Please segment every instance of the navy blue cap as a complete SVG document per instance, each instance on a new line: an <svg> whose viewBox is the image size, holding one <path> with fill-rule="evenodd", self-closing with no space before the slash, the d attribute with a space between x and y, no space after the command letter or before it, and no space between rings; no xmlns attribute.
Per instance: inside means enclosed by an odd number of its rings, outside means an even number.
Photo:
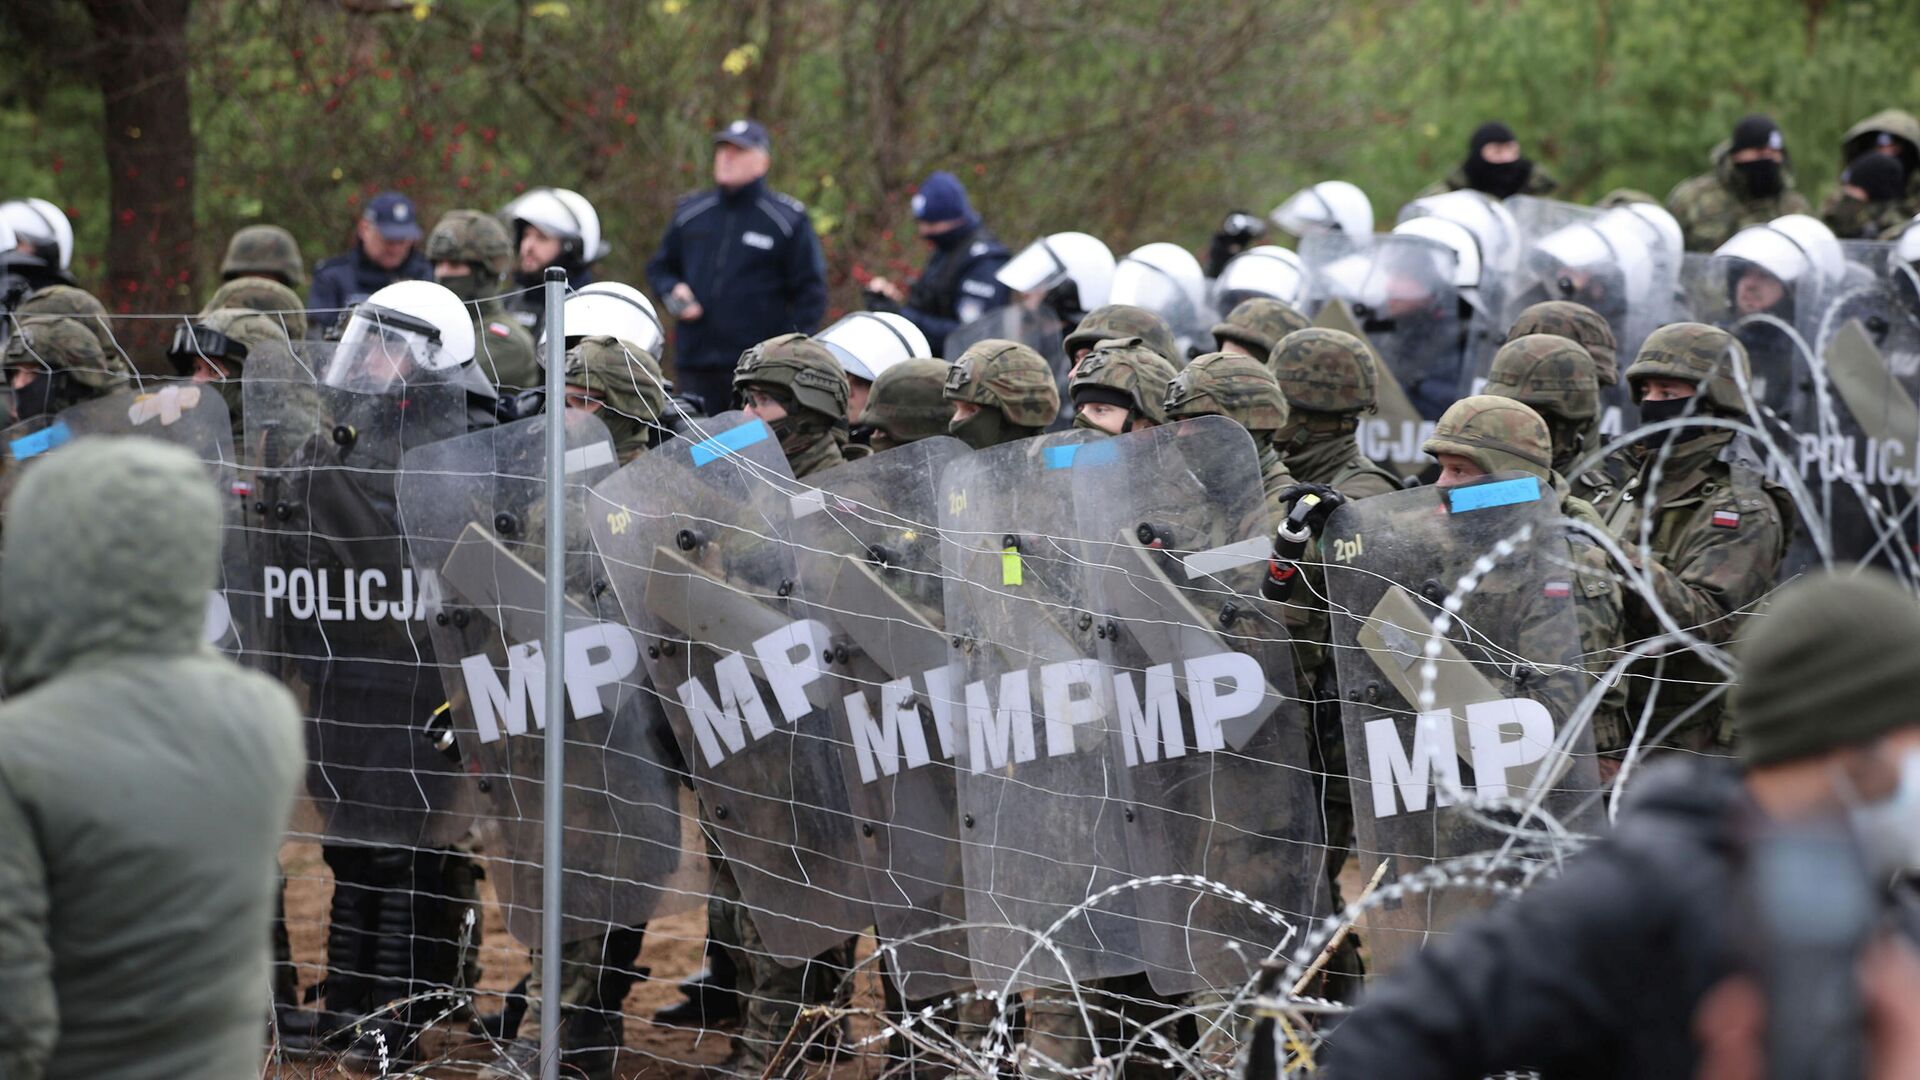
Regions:
<svg viewBox="0 0 1920 1080"><path fill-rule="evenodd" d="M750 119L740 119L734 121L715 133L712 140L715 145L729 144L746 149L770 152L770 141L766 128L758 122Z"/></svg>
<svg viewBox="0 0 1920 1080"><path fill-rule="evenodd" d="M919 187L911 202L914 219L925 222L941 222L972 218L972 211L964 185L951 173L946 171L934 171Z"/></svg>
<svg viewBox="0 0 1920 1080"><path fill-rule="evenodd" d="M423 235L413 204L407 197L397 192L381 192L369 201L362 217L375 225L385 240L392 241L418 241Z"/></svg>

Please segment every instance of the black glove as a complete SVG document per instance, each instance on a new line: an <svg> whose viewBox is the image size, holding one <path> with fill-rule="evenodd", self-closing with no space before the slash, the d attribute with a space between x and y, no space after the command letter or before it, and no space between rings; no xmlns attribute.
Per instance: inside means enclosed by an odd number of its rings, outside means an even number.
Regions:
<svg viewBox="0 0 1920 1080"><path fill-rule="evenodd" d="M1280 491L1278 498L1286 509L1288 521L1303 524L1316 538L1320 535L1332 513L1347 501L1345 496L1329 485L1310 483L1297 483ZM1309 495L1318 497L1315 501L1304 507L1300 504Z"/></svg>
<svg viewBox="0 0 1920 1080"><path fill-rule="evenodd" d="M1238 210L1228 213L1209 243L1207 277L1217 278L1228 262L1266 234L1266 223L1258 216Z"/></svg>
<svg viewBox="0 0 1920 1080"><path fill-rule="evenodd" d="M863 290L863 301L867 311L890 313L900 313L901 305L884 294L873 290Z"/></svg>

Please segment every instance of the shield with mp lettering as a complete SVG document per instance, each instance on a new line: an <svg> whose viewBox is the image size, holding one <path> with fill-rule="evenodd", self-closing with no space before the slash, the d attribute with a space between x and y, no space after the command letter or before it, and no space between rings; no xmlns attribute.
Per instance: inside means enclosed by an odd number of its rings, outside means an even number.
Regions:
<svg viewBox="0 0 1920 1080"><path fill-rule="evenodd" d="M1553 489L1533 476L1502 475L1455 488L1424 487L1358 500L1334 512L1321 539L1352 789L1359 870L1380 883L1360 925L1375 970L1389 971L1423 944L1427 936L1485 908L1572 850L1567 838L1600 829L1602 798L1587 717L1600 701L1598 679L1583 666L1577 606L1608 585L1584 572Z"/></svg>
<svg viewBox="0 0 1920 1080"><path fill-rule="evenodd" d="M510 932L529 946L538 944L542 895L546 702L545 624L547 441L555 416L542 415L415 448L402 459L399 504L447 705L434 729L439 744L477 779L480 812L498 836L487 846L498 868L492 876ZM617 466L605 425L588 413L565 409L565 520L563 934L570 941L695 905L705 884L704 852L683 840L691 804L678 780L678 750L640 658L639 638L627 624L592 545L585 517L588 489Z"/></svg>
<svg viewBox="0 0 1920 1080"><path fill-rule="evenodd" d="M699 795L705 832L731 866L744 904L768 950L783 964L799 965L872 924L865 868L847 798L829 700L834 687L826 668L831 634L797 599L791 500L805 487L793 479L777 440L764 422L735 411L698 422L697 431L648 451L591 489L586 509L592 536L620 604L641 637L642 652Z"/></svg>

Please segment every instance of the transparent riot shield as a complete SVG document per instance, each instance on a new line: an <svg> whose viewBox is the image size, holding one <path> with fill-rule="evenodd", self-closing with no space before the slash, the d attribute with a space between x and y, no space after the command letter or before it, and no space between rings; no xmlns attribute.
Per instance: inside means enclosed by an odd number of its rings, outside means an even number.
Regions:
<svg viewBox="0 0 1920 1080"><path fill-rule="evenodd" d="M1683 260L1680 291L1692 320L1723 327L1739 339L1748 354L1755 400L1783 425L1796 426L1815 410L1812 341L1802 331L1801 306L1791 287L1780 282L1763 268L1747 260L1692 253Z"/></svg>
<svg viewBox="0 0 1920 1080"><path fill-rule="evenodd" d="M1130 878L1121 779L1112 753L1113 686L1099 655L1095 618L1086 598L1085 548L1074 536L1075 460L1113 453L1112 446L1077 430L1022 440L954 460L944 474L940 501L946 613L954 648L953 732L971 957L981 985L1023 988L1144 971L1133 893L1102 894Z"/></svg>
<svg viewBox="0 0 1920 1080"><path fill-rule="evenodd" d="M542 899L545 688L542 642L545 606L546 442L550 418L539 416L412 449L403 457L399 504L460 758L478 778L481 811L499 831L495 885L510 931L526 945L538 945ZM612 473L616 462L606 428L593 416L570 410L563 413L567 436L566 725L563 911L569 941L698 903L705 875L681 874L685 862L703 862L703 855L685 850L674 739L640 663L640 646L610 590L586 527L587 487Z"/></svg>
<svg viewBox="0 0 1920 1080"><path fill-rule="evenodd" d="M1353 314L1385 366L1422 418L1434 421L1460 395L1469 329L1462 315L1459 290L1453 285L1456 254L1443 244L1415 235L1389 235L1376 238L1359 300L1352 305Z"/></svg>
<svg viewBox="0 0 1920 1080"><path fill-rule="evenodd" d="M25 421L0 434L0 507L32 462L81 437L135 435L169 443L189 452L207 468L222 495L225 515L220 585L209 598L205 639L228 656L240 658L256 647L247 604L240 596L246 581L246 548L241 526L247 488L238 471L226 405L211 388L191 383L161 385L150 391L125 391L69 407L56 415Z"/></svg>
<svg viewBox="0 0 1920 1080"><path fill-rule="evenodd" d="M425 599L408 561L395 488L404 451L466 432L465 392L461 387L416 379L393 382L384 392L360 392L324 384L328 346L304 344L248 363L244 368L245 436L241 456L250 487L246 519L251 601L263 652L262 667L293 690L308 720L308 793L328 841L440 847L457 839L470 824L473 782L429 741L425 725L444 699L425 621Z"/></svg>
<svg viewBox="0 0 1920 1080"><path fill-rule="evenodd" d="M1421 417L1396 378L1376 379L1377 406L1372 414L1361 419L1355 436L1364 455L1387 466L1399 477L1414 475L1424 468L1428 460L1420 448L1434 428L1434 422ZM1377 371L1384 370L1384 362L1356 316L1345 302L1336 300L1322 307L1314 325L1350 333L1367 343Z"/></svg>
<svg viewBox="0 0 1920 1080"><path fill-rule="evenodd" d="M1358 302L1370 260L1373 235L1358 236L1333 231L1308 234L1300 238L1296 249L1308 273L1308 297L1302 313L1312 316L1319 314L1331 301Z"/></svg>
<svg viewBox="0 0 1920 1080"><path fill-rule="evenodd" d="M1523 251L1530 250L1543 238L1568 226L1593 222L1605 212L1597 208L1559 200L1526 195L1514 195L1502 200L1515 226L1519 243Z"/></svg>
<svg viewBox="0 0 1920 1080"><path fill-rule="evenodd" d="M1115 748L1132 876L1202 878L1238 894L1230 898L1191 881L1145 886L1136 895L1142 951L1152 985L1161 993L1230 992L1252 980L1262 961L1305 932L1328 902L1321 806L1309 756L1306 708L1295 687L1290 641L1278 607L1260 596L1275 525L1265 506L1256 451L1246 430L1225 417L1206 417L1125 435L1078 456L1072 470L1075 515L1087 558L1096 641L1113 686Z"/></svg>
<svg viewBox="0 0 1920 1080"><path fill-rule="evenodd" d="M805 487L794 481L768 425L736 411L700 422L700 436L677 439L641 456L592 489L587 511L592 535L622 608L640 634L645 659L702 803L706 833L728 861L755 924L771 953L788 965L801 963L857 934L873 921L863 860L840 769L826 667L831 635L794 597L796 582L790 499Z"/></svg>
<svg viewBox="0 0 1920 1080"><path fill-rule="evenodd" d="M988 312L950 332L945 341L944 359L955 362L972 344L991 339L1014 341L1032 348L1046 360L1054 375L1061 402L1060 418L1071 419L1071 405L1066 391L1071 364L1064 347L1065 336L1073 327L1067 326L1051 306L1042 301L1029 304L1017 302Z"/></svg>
<svg viewBox="0 0 1920 1080"><path fill-rule="evenodd" d="M965 901L955 799L951 657L946 627L936 499L940 474L948 462L968 452L960 441L940 436L902 446L823 473L793 500L799 598L829 632L830 707L850 806L858 828L878 935L897 946L888 964L908 1002L945 995L972 983L965 931L935 932L965 922Z"/></svg>
<svg viewBox="0 0 1920 1080"><path fill-rule="evenodd" d="M1391 864L1382 882L1409 881L1408 891L1369 910L1362 928L1376 969L1389 971L1432 933L1487 907L1496 897L1481 879L1509 882L1539 868L1556 835L1599 828L1597 772L1588 725L1571 723L1592 684L1581 662L1576 603L1585 602L1553 491L1531 476L1512 476L1451 489L1419 488L1352 502L1335 513L1322 537L1352 789L1360 870L1369 879L1383 860ZM1472 855L1492 856L1491 867L1459 864L1444 874L1437 866Z"/></svg>

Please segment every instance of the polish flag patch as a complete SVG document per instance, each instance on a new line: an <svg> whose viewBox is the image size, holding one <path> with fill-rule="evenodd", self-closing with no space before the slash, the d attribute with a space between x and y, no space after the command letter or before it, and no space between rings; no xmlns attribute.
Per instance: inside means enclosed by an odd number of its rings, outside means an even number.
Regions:
<svg viewBox="0 0 1920 1080"><path fill-rule="evenodd" d="M1722 510L1714 512L1711 518L1711 523L1713 527L1730 529L1738 527L1740 520L1740 513Z"/></svg>
<svg viewBox="0 0 1920 1080"><path fill-rule="evenodd" d="M1570 596L1571 590L1571 582L1563 580L1547 581L1543 587L1543 596L1550 598L1566 598Z"/></svg>
<svg viewBox="0 0 1920 1080"><path fill-rule="evenodd" d="M494 336L504 338L510 336L510 329L506 324L498 322L489 322L487 325L487 331Z"/></svg>

